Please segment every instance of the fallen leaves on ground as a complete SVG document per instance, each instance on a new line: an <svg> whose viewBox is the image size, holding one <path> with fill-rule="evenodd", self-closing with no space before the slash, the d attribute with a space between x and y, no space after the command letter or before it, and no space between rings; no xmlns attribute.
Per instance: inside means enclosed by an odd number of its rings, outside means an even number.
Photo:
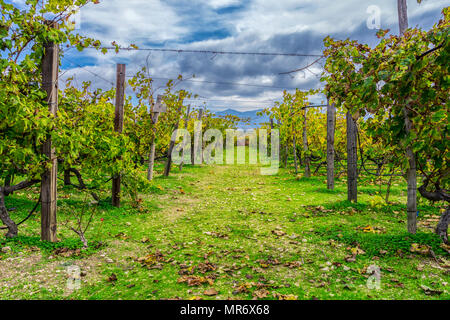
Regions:
<svg viewBox="0 0 450 320"><path fill-rule="evenodd" d="M439 295L443 293L442 291L430 288L430 287L423 285L421 285L421 287L426 295Z"/></svg>
<svg viewBox="0 0 450 320"><path fill-rule="evenodd" d="M279 300L298 300L298 296L293 295L291 294L285 295L277 293L275 293L274 292L273 297L278 299Z"/></svg>
<svg viewBox="0 0 450 320"><path fill-rule="evenodd" d="M233 292L234 296L235 295L242 293L249 293L249 291L253 286L255 284L247 282L245 283L243 283L236 286L234 291Z"/></svg>
<svg viewBox="0 0 450 320"><path fill-rule="evenodd" d="M217 267L216 265L211 263L207 261L205 263L201 263L198 265L198 269L200 273L205 274L207 272L214 271L218 268Z"/></svg>
<svg viewBox="0 0 450 320"><path fill-rule="evenodd" d="M260 299L263 299L268 297L270 293L270 292L265 289L259 289L261 290L257 290L253 292L253 297Z"/></svg>
<svg viewBox="0 0 450 320"><path fill-rule="evenodd" d="M117 234L113 237L120 239L121 240L126 240L130 239L130 236L129 236L123 232L121 232Z"/></svg>
<svg viewBox="0 0 450 320"><path fill-rule="evenodd" d="M291 269L297 268L301 268L302 266L302 262L298 261L294 261L292 262L288 262L283 265Z"/></svg>
<svg viewBox="0 0 450 320"><path fill-rule="evenodd" d="M111 276L108 277L107 281L110 282L116 282L118 279L116 275L117 274L112 273Z"/></svg>
<svg viewBox="0 0 450 320"><path fill-rule="evenodd" d="M369 225L365 227L358 227L355 229L360 230L366 233L372 233L377 234L384 233L385 231L385 229L380 227L372 226Z"/></svg>
<svg viewBox="0 0 450 320"><path fill-rule="evenodd" d="M209 296L215 296L219 294L219 293L216 289L212 288L209 289L204 292L204 295Z"/></svg>
<svg viewBox="0 0 450 320"><path fill-rule="evenodd" d="M54 250L54 254L57 255L64 257L68 257L77 256L81 254L81 250L79 249L74 249L76 250L65 248L59 248Z"/></svg>
<svg viewBox="0 0 450 320"><path fill-rule="evenodd" d="M345 261L350 263L351 262L355 262L356 260L357 255L361 255L365 254L365 250L364 252L359 246L355 247L348 247L347 250L349 250L351 253L352 254L346 257L345 256Z"/></svg>
<svg viewBox="0 0 450 320"><path fill-rule="evenodd" d="M255 261L263 268L268 268L272 265L273 266L279 265L282 263L277 259L275 259L271 257L270 256L267 260L263 260L263 259Z"/></svg>
<svg viewBox="0 0 450 320"><path fill-rule="evenodd" d="M204 232L204 234L215 237L219 238L228 239L229 239L229 236L228 235L217 232Z"/></svg>
<svg viewBox="0 0 450 320"><path fill-rule="evenodd" d="M446 251L450 254L450 245L443 243L442 242L440 247Z"/></svg>
<svg viewBox="0 0 450 320"><path fill-rule="evenodd" d="M426 245L422 245L415 243L414 242L411 246L410 251L414 253L418 253L424 255L428 255L431 253L430 250L431 249L430 246Z"/></svg>
<svg viewBox="0 0 450 320"><path fill-rule="evenodd" d="M179 283L185 283L189 286L199 286L205 284L213 285L214 281L214 280L208 277L206 277L190 275L191 276L184 276L180 277L177 281Z"/></svg>
<svg viewBox="0 0 450 320"><path fill-rule="evenodd" d="M272 233L273 234L280 237L283 236L287 235L286 234L284 231L280 230L273 230Z"/></svg>
<svg viewBox="0 0 450 320"><path fill-rule="evenodd" d="M165 259L163 254L158 250L156 250L155 253L146 255L135 260L140 263L144 266L150 269L162 269L162 264L163 262L167 262Z"/></svg>

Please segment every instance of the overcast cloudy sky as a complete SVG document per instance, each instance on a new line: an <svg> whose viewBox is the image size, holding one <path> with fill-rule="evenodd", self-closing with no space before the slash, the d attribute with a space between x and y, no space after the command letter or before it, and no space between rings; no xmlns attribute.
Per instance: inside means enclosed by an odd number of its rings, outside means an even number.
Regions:
<svg viewBox="0 0 450 320"><path fill-rule="evenodd" d="M368 29L367 24L369 6L377 6L381 13L381 29L390 28L392 33L398 33L397 10L397 1L389 0L193 0L101 0L101 4L88 6L81 11L80 33L99 39L105 44L115 41L124 46L133 43L142 48L165 48L251 52L321 54L323 47L323 38L329 35L341 39L349 37L371 44L376 44L375 30ZM94 50L87 50L81 54L74 49L67 51L62 67L66 77L74 73L78 82L91 79L97 87L109 88L115 80L115 63L126 63L128 76L145 65L148 58L151 75L156 78L172 78L181 73L185 77L196 76L194 81L181 83L178 88L184 88L207 99L209 109L220 110L230 107L239 110L256 109L272 105L272 100L281 98L283 89L302 89L319 88L323 86L318 79L321 71L321 64L317 64L307 71L291 75L279 75L279 73L299 68L315 61L315 57L248 56L155 52L125 52L102 55ZM413 0L407 0L410 25L428 29L439 20L442 9L450 4L450 0L423 0L420 6ZM155 86L159 86L168 80L156 79ZM252 86L225 84L229 82L256 85ZM89 71L100 74L104 80L93 76ZM201 105L203 101L191 101L195 105Z"/></svg>

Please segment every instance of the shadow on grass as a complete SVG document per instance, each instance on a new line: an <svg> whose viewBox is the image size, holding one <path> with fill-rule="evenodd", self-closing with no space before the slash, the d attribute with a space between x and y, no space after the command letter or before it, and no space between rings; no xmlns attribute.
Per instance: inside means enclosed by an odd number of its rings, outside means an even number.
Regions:
<svg viewBox="0 0 450 320"><path fill-rule="evenodd" d="M25 247L36 247L47 253L60 248L65 248L73 250L80 249L84 246L79 239L66 239L60 242L54 243L43 241L38 237L24 236L19 236L12 239L4 239L0 240L0 245L7 245L11 247L12 251L21 251Z"/></svg>
<svg viewBox="0 0 450 320"><path fill-rule="evenodd" d="M435 233L418 233L414 235L405 232L396 234L382 234L366 233L362 231L353 229L349 226L334 226L330 227L320 227L314 232L320 235L325 239L338 241L353 246L358 246L365 251L368 256L379 256L381 250L386 251L385 255L389 256L398 255L409 253L412 246L412 244L427 245L437 254L450 256L441 246L442 241Z"/></svg>
<svg viewBox="0 0 450 320"><path fill-rule="evenodd" d="M354 209L359 212L363 212L369 209L377 213L394 214L394 212L404 212L406 216L406 204L402 204L396 203L377 205L373 205L363 202L354 203L347 200L342 200L344 201L339 201L324 203L323 207L328 210L339 211L346 211ZM438 209L430 205L425 204L421 204L418 208L419 213L430 213L437 212Z"/></svg>
<svg viewBox="0 0 450 320"><path fill-rule="evenodd" d="M317 189L314 191L318 193L334 195L342 193L342 190L336 189L336 188L333 190L329 190L329 189L325 187L322 187Z"/></svg>
<svg viewBox="0 0 450 320"><path fill-rule="evenodd" d="M38 198L35 199L37 200L30 200L25 198L21 198L10 196L5 198L5 203L7 208L10 209L15 209L12 211L20 211L33 208L38 200Z"/></svg>

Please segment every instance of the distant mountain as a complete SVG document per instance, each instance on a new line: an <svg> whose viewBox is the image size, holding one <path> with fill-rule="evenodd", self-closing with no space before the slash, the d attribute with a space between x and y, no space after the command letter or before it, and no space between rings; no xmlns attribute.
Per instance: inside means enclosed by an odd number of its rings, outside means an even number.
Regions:
<svg viewBox="0 0 450 320"><path fill-rule="evenodd" d="M271 120L270 119L267 115L259 116L256 114L263 111L262 109L258 110L248 111L243 112L232 109L227 109L227 110L219 112L214 113L219 116L223 116L230 115L239 117L241 119L248 119L251 121L247 123L246 122L242 122L238 124L238 128L247 129L251 129L260 127L263 123L267 123Z"/></svg>

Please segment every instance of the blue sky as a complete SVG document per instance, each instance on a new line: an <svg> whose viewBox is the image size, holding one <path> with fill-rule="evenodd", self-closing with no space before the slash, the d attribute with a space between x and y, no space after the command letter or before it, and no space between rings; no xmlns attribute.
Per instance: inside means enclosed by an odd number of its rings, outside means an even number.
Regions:
<svg viewBox="0 0 450 320"><path fill-rule="evenodd" d="M349 37L370 44L376 44L375 30L367 28L367 21L370 15L367 11L369 6L376 5L381 13L381 29L390 28L393 33L398 33L397 9L395 0L251 0L101 0L100 4L82 8L78 33L100 39L106 46L114 40L125 47L132 43L141 47L256 52L267 52L319 54L323 51L323 38L329 35L341 39ZM196 80L222 83L218 84L199 82L184 82L177 86L209 99L207 106L214 110L233 108L239 110L248 110L266 107L282 96L282 89L272 87L309 89L323 87L318 79L322 70L320 62L307 71L292 75L279 75L279 73L296 69L313 62L313 57L241 56L147 52L125 52L102 55L92 49L81 53L73 49L67 52L62 67L65 73L63 78L74 75L78 83L91 79L96 87L109 88L115 80L115 63L127 63L127 74L131 75L149 62L150 74L157 78L175 78L180 74L186 77L196 76ZM421 6L414 0L407 0L410 25L428 29L439 20L441 10L450 4L450 0L423 0ZM222 82L228 82L260 85L265 87L230 85ZM162 85L166 80L155 80L156 87ZM203 101L191 101L193 105L201 105ZM99 74L103 78L95 77L89 71ZM19 4L24 0L10 0ZM317 97L314 102L320 102L321 98Z"/></svg>

